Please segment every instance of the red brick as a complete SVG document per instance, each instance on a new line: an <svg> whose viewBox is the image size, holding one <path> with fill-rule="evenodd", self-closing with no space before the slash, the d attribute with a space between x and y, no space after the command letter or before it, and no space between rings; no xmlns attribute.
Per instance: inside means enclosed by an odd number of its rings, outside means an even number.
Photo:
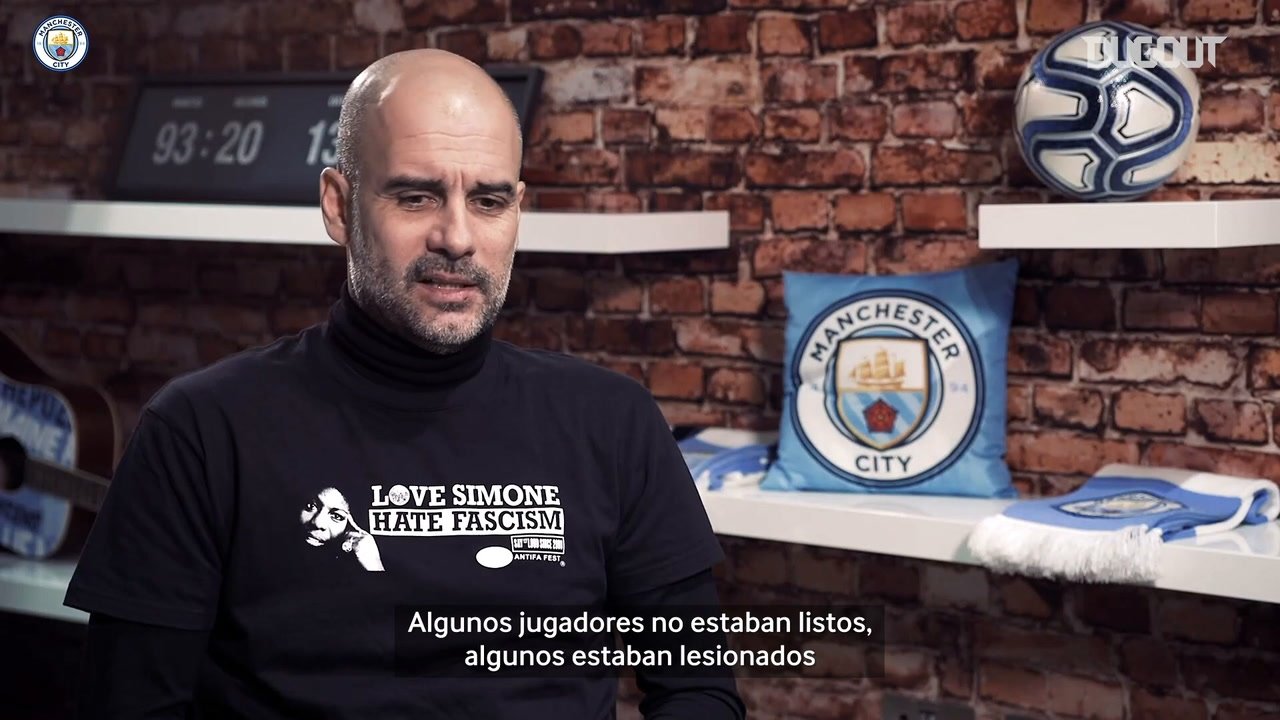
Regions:
<svg viewBox="0 0 1280 720"><path fill-rule="evenodd" d="M593 278L590 283L589 295L591 309L597 312L638 312L642 309L644 289L642 285L627 278L615 277Z"/></svg>
<svg viewBox="0 0 1280 720"><path fill-rule="evenodd" d="M1201 116L1200 128L1202 132L1257 132L1264 128L1264 111L1262 98L1256 91L1248 90L1208 92L1202 95ZM1253 7L1254 3L1250 2L1248 6Z"/></svg>
<svg viewBox="0 0 1280 720"><path fill-rule="evenodd" d="M858 564L858 592L866 596L901 602L914 602L920 597L920 580L918 566L898 558L862 556Z"/></svg>
<svg viewBox="0 0 1280 720"><path fill-rule="evenodd" d="M846 96L852 97L862 93L868 93L876 89L880 85L881 71L880 61L877 57L848 55L844 59L844 65L845 79L843 91Z"/></svg>
<svg viewBox="0 0 1280 720"><path fill-rule="evenodd" d="M997 589L1005 614L1048 620L1060 610L1062 591L1060 585L1044 580L1009 576L1000 578Z"/></svg>
<svg viewBox="0 0 1280 720"><path fill-rule="evenodd" d="M1195 401L1193 408L1193 425L1196 431L1208 439L1227 442L1262 443L1267 442L1267 421L1265 413L1261 405L1255 402L1234 402L1227 400L1200 399Z"/></svg>
<svg viewBox="0 0 1280 720"><path fill-rule="evenodd" d="M691 363L657 360L650 365L648 375L648 387L654 396L660 398L696 400L703 398L704 386L704 373L701 365Z"/></svg>
<svg viewBox="0 0 1280 720"><path fill-rule="evenodd" d="M648 110L607 108L602 111L601 124L601 130L602 138L605 143L648 143L650 138L651 117Z"/></svg>
<svg viewBox="0 0 1280 720"><path fill-rule="evenodd" d="M1122 686L1112 683L1106 683L1084 678L1061 675L1049 675L1047 679L1048 708L1053 712L1099 720L1122 720L1125 716L1125 693Z"/></svg>
<svg viewBox="0 0 1280 720"><path fill-rule="evenodd" d="M1204 699L1156 695L1140 687L1133 687L1130 698L1131 715L1132 720L1208 720L1208 710Z"/></svg>
<svg viewBox="0 0 1280 720"><path fill-rule="evenodd" d="M1257 3L1253 0L1180 0L1182 21L1189 23L1213 23L1252 22L1257 14Z"/></svg>
<svg viewBox="0 0 1280 720"><path fill-rule="evenodd" d="M1274 335L1277 327L1277 303L1275 295L1255 293L1222 293L1205 296L1203 308L1203 330L1207 333Z"/></svg>
<svg viewBox="0 0 1280 720"><path fill-rule="evenodd" d="M1172 20L1172 0L1114 0L1102 8L1101 19L1117 20L1131 22L1150 27L1155 27L1163 25Z"/></svg>
<svg viewBox="0 0 1280 720"><path fill-rule="evenodd" d="M745 106L759 101L762 81L756 73L754 64L742 59L720 58L700 58L674 65L651 66L641 65L635 69L636 94L638 102L675 106Z"/></svg>
<svg viewBox="0 0 1280 720"><path fill-rule="evenodd" d="M1000 159L995 153L949 149L936 144L920 142L897 146L879 146L875 148L872 163L874 182L879 185L958 184L978 184L995 182L1001 175Z"/></svg>
<svg viewBox="0 0 1280 720"><path fill-rule="evenodd" d="M903 193L902 198L903 228L909 230L945 231L943 230L962 231L968 229L968 221L965 195L960 192L943 192L939 193Z"/></svg>
<svg viewBox="0 0 1280 720"><path fill-rule="evenodd" d="M785 60L777 61L764 65L761 71L761 81L765 101L769 103L784 104L818 104L835 98L838 90L838 68L835 64Z"/></svg>
<svg viewBox="0 0 1280 720"><path fill-rule="evenodd" d="M413 5L405 9L404 22L409 29L421 29L444 25L458 25L478 23L499 22L505 19L507 4L488 0L452 0L447 2L427 2ZM515 2L513 9L514 15L521 6L521 2Z"/></svg>
<svg viewBox="0 0 1280 720"><path fill-rule="evenodd" d="M984 569L947 565L930 564L925 566L921 598L924 605L932 607L940 607L985 610L989 603L988 573Z"/></svg>
<svg viewBox="0 0 1280 720"><path fill-rule="evenodd" d="M751 49L750 34L752 16L745 14L719 14L699 17L696 25L693 48L694 55L718 55L734 53L749 53Z"/></svg>
<svg viewBox="0 0 1280 720"><path fill-rule="evenodd" d="M951 51L947 52L921 52L885 57L881 63L878 89L885 92L894 92L942 90L965 90L971 87L973 79L971 69L974 63L973 51Z"/></svg>
<svg viewBox="0 0 1280 720"><path fill-rule="evenodd" d="M827 594L833 596L851 598L855 595L857 588L858 564L849 553L815 548L811 546L797 545L790 545L791 571L794 585L801 590Z"/></svg>
<svg viewBox="0 0 1280 720"><path fill-rule="evenodd" d="M705 205L705 210L727 210L730 215L730 231L755 231L763 229L764 217L764 199L760 196L740 193L722 194L708 194Z"/></svg>
<svg viewBox="0 0 1280 720"><path fill-rule="evenodd" d="M980 697L1004 704L1029 708L1040 709L1045 706L1047 695L1047 685L1043 674L1020 668L988 663L981 663L978 675L978 693Z"/></svg>
<svg viewBox="0 0 1280 720"><path fill-rule="evenodd" d="M955 9L955 30L958 38L965 41L980 40L1015 36L1017 32L1016 6L1012 0L968 0L958 4Z"/></svg>
<svg viewBox="0 0 1280 720"><path fill-rule="evenodd" d="M803 229L826 229L829 223L828 218L830 202L826 192L780 191L773 194L769 199L773 227L775 231L791 231Z"/></svg>
<svg viewBox="0 0 1280 720"><path fill-rule="evenodd" d="M1013 315L1013 324L1020 325L1038 326L1040 319L1040 300L1036 288L1023 285L1016 287L1015 292Z"/></svg>
<svg viewBox="0 0 1280 720"><path fill-rule="evenodd" d="M757 548L749 554L745 553L735 558L733 571L735 581L751 584L766 585L783 585L789 581L789 562L783 546Z"/></svg>
<svg viewBox="0 0 1280 720"><path fill-rule="evenodd" d="M632 28L625 24L606 22L598 22L581 26L580 31L582 43L582 52L584 56L595 57L629 55L632 50Z"/></svg>
<svg viewBox="0 0 1280 720"><path fill-rule="evenodd" d="M1115 328L1115 301L1110 287L1084 287L1064 285L1058 285L1049 289L1045 294L1045 304L1044 313L1046 326L1052 329L1091 330L1109 330Z"/></svg>
<svg viewBox="0 0 1280 720"><path fill-rule="evenodd" d="M670 353L675 347L675 339L672 324L667 320L643 320L631 318L585 318L572 314L566 321L565 336L569 350L576 352L583 351L596 351L622 355L660 355Z"/></svg>
<svg viewBox="0 0 1280 720"><path fill-rule="evenodd" d="M1017 51L1009 49L998 49L994 47L986 47L979 52L974 60L974 68L978 87L989 89L1014 89L1022 72L1034 54L1034 51Z"/></svg>
<svg viewBox="0 0 1280 720"><path fill-rule="evenodd" d="M1121 670L1126 676L1143 685L1157 687L1175 687L1178 683L1178 675L1176 659L1168 642L1151 637L1142 636L1126 639L1120 647Z"/></svg>
<svg viewBox="0 0 1280 720"><path fill-rule="evenodd" d="M753 276L759 278L777 276L784 270L809 272L846 273L864 273L866 266L866 251L864 243L780 237L758 243L753 258Z"/></svg>
<svg viewBox="0 0 1280 720"><path fill-rule="evenodd" d="M558 211L586 210L586 196L584 192L575 190L571 191L559 190L541 190L536 193L534 207L539 210Z"/></svg>
<svg viewBox="0 0 1280 720"><path fill-rule="evenodd" d="M486 38L488 59L495 62L517 62L528 59L527 53L528 47L528 30L524 28L514 28L505 30L494 29L489 31Z"/></svg>
<svg viewBox="0 0 1280 720"><path fill-rule="evenodd" d="M828 119L831 138L837 140L869 141L883 139L888 127L888 113L884 105L876 104L863 104L841 103L828 105Z"/></svg>
<svg viewBox="0 0 1280 720"><path fill-rule="evenodd" d="M566 324L564 316L509 314L496 327L495 337L524 347L560 351L564 349L565 343ZM581 330L585 334L585 327Z"/></svg>
<svg viewBox="0 0 1280 720"><path fill-rule="evenodd" d="M898 46L921 44L937 44L947 42L954 35L947 3L930 1L893 6L886 9L886 24L887 38L891 44Z"/></svg>
<svg viewBox="0 0 1280 720"><path fill-rule="evenodd" d="M652 186L675 185L690 187L725 188L736 185L740 179L735 153L683 151L638 151L628 154L627 172L628 182L635 186Z"/></svg>
<svg viewBox="0 0 1280 720"><path fill-rule="evenodd" d="M893 226L896 218L896 209L893 195L886 193L865 193L861 194L844 194L836 196L834 215L836 226L842 230L865 230L870 231L887 229Z"/></svg>
<svg viewBox="0 0 1280 720"><path fill-rule="evenodd" d="M825 52L864 47L875 47L877 43L877 22L874 8L864 8L856 10L826 13L819 16L818 27L818 39L820 51Z"/></svg>
<svg viewBox="0 0 1280 720"><path fill-rule="evenodd" d="M783 363L783 354L785 342L784 332L782 326L753 324L742 327L740 333L749 356L757 360L779 364Z"/></svg>
<svg viewBox="0 0 1280 720"><path fill-rule="evenodd" d="M1008 441L1008 460L1011 468L1032 472L1044 472L1091 475L1108 463L1137 463L1139 456L1138 447L1125 441L1100 439L1075 435L1065 432L1044 430L1038 433L1011 432Z"/></svg>
<svg viewBox="0 0 1280 720"><path fill-rule="evenodd" d="M763 405L765 400L764 382L757 371L731 368L719 368L711 372L707 382L707 395L709 399L732 404Z"/></svg>
<svg viewBox="0 0 1280 720"><path fill-rule="evenodd" d="M877 255L876 267L878 272L888 274L939 272L973 264L979 252L975 243L967 239L954 239L916 236L902 238L894 237L883 241Z"/></svg>
<svg viewBox="0 0 1280 720"><path fill-rule="evenodd" d="M1180 441L1150 443L1143 455L1143 464L1185 468L1194 470L1251 477L1280 477L1280 456L1267 452L1254 452L1237 448L1227 449L1193 446Z"/></svg>
<svg viewBox="0 0 1280 720"><path fill-rule="evenodd" d="M1026 26L1029 33L1054 33L1062 31L1084 22L1086 9L1084 0L1031 0L1027 13Z"/></svg>
<svg viewBox="0 0 1280 720"><path fill-rule="evenodd" d="M1275 682L1275 663L1273 659L1232 655L1222 657L1216 656L1184 656L1182 660L1182 675L1187 688L1199 694L1210 692L1235 699L1274 702L1280 701L1280 684Z"/></svg>
<svg viewBox="0 0 1280 720"><path fill-rule="evenodd" d="M1035 389L1034 404L1037 420L1051 425L1084 429L1095 429L1101 421L1104 405L1102 394L1092 390L1057 386L1040 386Z"/></svg>
<svg viewBox="0 0 1280 720"><path fill-rule="evenodd" d="M537 113L531 133L531 144L555 143L580 143L593 141L595 137L595 114L591 109L557 113Z"/></svg>
<svg viewBox="0 0 1280 720"><path fill-rule="evenodd" d="M480 64L487 62L487 38L485 33L475 29L469 29L442 33L438 36L437 47L452 52Z"/></svg>
<svg viewBox="0 0 1280 720"><path fill-rule="evenodd" d="M713 142L726 143L737 143L749 141L760 134L760 125L752 111L745 108L730 108L716 107L711 109L707 118L707 139Z"/></svg>
<svg viewBox="0 0 1280 720"><path fill-rule="evenodd" d="M1014 115L1013 96L1001 95L978 94L963 97L960 102L960 108L964 133L973 137L983 137L1002 136L1010 130L1010 120Z"/></svg>
<svg viewBox="0 0 1280 720"><path fill-rule="evenodd" d="M812 54L812 45L810 41L811 25L808 21L790 16L763 16L757 22L757 32L760 56L790 55L795 56L807 56Z"/></svg>
<svg viewBox="0 0 1280 720"><path fill-rule="evenodd" d="M1239 364L1230 347L1218 344L1202 343L1170 343L1142 340L1090 340L1080 346L1080 378L1086 380L1113 380L1135 382L1167 383L1179 381L1222 387L1228 385L1240 370Z"/></svg>
<svg viewBox="0 0 1280 720"><path fill-rule="evenodd" d="M643 56L657 56L675 54L681 54L685 48L687 32L685 18L681 17L669 17L656 20L641 21L640 26L640 44L637 49L637 54Z"/></svg>
<svg viewBox="0 0 1280 720"><path fill-rule="evenodd" d="M558 148L533 148L526 151L526 158L521 177L528 183L536 185L611 185L617 183L619 172L619 158L615 152L593 148L562 149Z"/></svg>
<svg viewBox="0 0 1280 720"><path fill-rule="evenodd" d="M593 191L587 195L586 209L592 212L615 213L637 213L642 211L643 204L639 195L634 193L606 191Z"/></svg>
<svg viewBox="0 0 1280 720"><path fill-rule="evenodd" d="M745 160L745 175L749 185L759 187L856 187L861 185L865 171L865 163L860 153L852 150L836 150L832 151L795 151L782 154L748 153Z"/></svg>
<svg viewBox="0 0 1280 720"><path fill-rule="evenodd" d="M683 425L703 427L723 427L726 422L726 414L720 410L704 408L698 403L665 400L658 403L661 410L668 424L675 426Z"/></svg>
<svg viewBox="0 0 1280 720"><path fill-rule="evenodd" d="M673 278L653 282L649 287L650 309L655 314L697 314L705 311L705 289L700 278Z"/></svg>
<svg viewBox="0 0 1280 720"><path fill-rule="evenodd" d="M1272 389L1280 387L1280 349L1264 347L1252 347L1248 356L1249 378L1249 387L1256 389Z"/></svg>
<svg viewBox="0 0 1280 720"><path fill-rule="evenodd" d="M1031 419L1032 387L1016 384L1012 384L1007 387L1006 398L1006 416L1009 421L1023 421Z"/></svg>
<svg viewBox="0 0 1280 720"><path fill-rule="evenodd" d="M566 24L555 24L557 25L535 27L530 30L529 39L531 57L536 60L550 60L574 57L582 53L582 39L576 27Z"/></svg>
<svg viewBox="0 0 1280 720"><path fill-rule="evenodd" d="M1262 18L1263 22L1272 24L1280 21L1280 0L1266 0L1263 7ZM1272 95L1273 101L1276 99L1276 95ZM1273 119L1273 125L1277 120Z"/></svg>
<svg viewBox="0 0 1280 720"><path fill-rule="evenodd" d="M1167 639L1226 645L1234 645L1239 637L1240 627L1240 617L1235 607L1221 601L1171 596L1160 597L1158 616L1162 636Z"/></svg>
<svg viewBox="0 0 1280 720"><path fill-rule="evenodd" d="M1186 398L1179 394L1155 393L1133 389L1121 391L1114 396L1113 403L1114 424L1118 429L1157 433L1183 434L1186 429Z"/></svg>
<svg viewBox="0 0 1280 720"><path fill-rule="evenodd" d="M739 314L754 315L760 313L764 305L765 295L763 286L757 282L742 281L734 282L717 280L712 282L711 291L711 312L718 314Z"/></svg>
<svg viewBox="0 0 1280 720"><path fill-rule="evenodd" d="M918 138L922 137L947 138L955 135L958 121L958 115L955 105L948 101L933 100L902 104L893 107L892 123L895 135L902 138Z"/></svg>
<svg viewBox="0 0 1280 720"><path fill-rule="evenodd" d="M1235 248L1213 251L1187 250L1165 252L1165 280L1172 283L1272 284L1280 281L1280 248L1265 247Z"/></svg>
<svg viewBox="0 0 1280 720"><path fill-rule="evenodd" d="M885 672L883 681L886 685L899 688L909 688L922 689L932 679L933 655L916 650L910 650L890 647L885 650L884 667Z"/></svg>
<svg viewBox="0 0 1280 720"><path fill-rule="evenodd" d="M1128 290L1124 298L1124 327L1134 329L1186 330L1195 330L1199 325L1199 303L1197 295L1168 291Z"/></svg>
<svg viewBox="0 0 1280 720"><path fill-rule="evenodd" d="M655 120L659 144L666 144L670 142L693 141L706 139L708 114L705 108L660 108L656 111Z"/></svg>
<svg viewBox="0 0 1280 720"><path fill-rule="evenodd" d="M566 272L553 272L549 274L539 275L534 281L534 299L540 309L552 311L579 311L587 309L587 298L584 278L581 274Z"/></svg>
<svg viewBox="0 0 1280 720"><path fill-rule="evenodd" d="M975 627L974 645L975 653L980 660L1018 662L1027 666L1061 672L1077 672L1084 673L1109 672L1113 666L1109 644L1103 637L1063 634L1047 630L1030 630L996 619L978 621Z"/></svg>
<svg viewBox="0 0 1280 720"><path fill-rule="evenodd" d="M1076 609L1077 617L1095 627L1133 633L1147 634L1150 630L1150 594L1147 590L1122 585L1091 584L1080 587Z"/></svg>
<svg viewBox="0 0 1280 720"><path fill-rule="evenodd" d="M820 140L822 117L818 109L808 108L785 108L765 111L764 117L764 135L766 139L793 142L815 142Z"/></svg>
<svg viewBox="0 0 1280 720"><path fill-rule="evenodd" d="M1236 701L1222 701L1217 704L1212 720L1274 720L1276 711L1273 705L1264 706L1250 703L1244 703Z"/></svg>
<svg viewBox="0 0 1280 720"><path fill-rule="evenodd" d="M1037 335L1026 331L1014 330L1010 336L1008 366L1008 372L1012 374L1067 376L1071 375L1072 359L1072 347L1068 341L1054 336Z"/></svg>

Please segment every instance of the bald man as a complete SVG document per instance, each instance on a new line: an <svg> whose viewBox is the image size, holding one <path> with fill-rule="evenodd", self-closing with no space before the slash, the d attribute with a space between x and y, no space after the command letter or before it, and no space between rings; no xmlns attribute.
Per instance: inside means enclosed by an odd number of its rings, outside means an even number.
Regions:
<svg viewBox="0 0 1280 720"><path fill-rule="evenodd" d="M518 119L507 97L482 68L447 52L418 50L388 56L366 69L351 85L341 110L337 167L322 171L319 204L326 231L348 254L348 274L326 322L171 381L151 400L129 441L66 596L66 604L91 612L79 705L82 718L608 718L615 714L617 672L465 678L441 677L442 647L404 642L412 624L397 620L397 608L482 617L498 608L601 608L633 614L718 603L710 569L723 556L664 418L644 387L622 376L565 355L517 348L491 338L510 280L525 184L519 180L522 151ZM685 678L643 667L635 670L646 718L743 718L731 674Z"/></svg>

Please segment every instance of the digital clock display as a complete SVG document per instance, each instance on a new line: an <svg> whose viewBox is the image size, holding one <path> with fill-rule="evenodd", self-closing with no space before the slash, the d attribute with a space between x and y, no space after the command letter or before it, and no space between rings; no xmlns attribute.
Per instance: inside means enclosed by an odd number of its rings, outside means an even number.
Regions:
<svg viewBox="0 0 1280 720"><path fill-rule="evenodd" d="M118 158L110 194L113 199L262 203L315 205L318 201L320 171L335 164L335 139L342 100L354 74L339 76L240 77L220 79L175 79L147 81L136 95L133 117ZM488 69L512 99L526 131L540 84L537 69L502 66Z"/></svg>

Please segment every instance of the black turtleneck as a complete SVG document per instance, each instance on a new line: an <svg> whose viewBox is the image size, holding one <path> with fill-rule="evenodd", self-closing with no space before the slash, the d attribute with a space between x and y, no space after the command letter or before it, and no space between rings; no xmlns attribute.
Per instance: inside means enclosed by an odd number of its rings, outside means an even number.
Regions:
<svg viewBox="0 0 1280 720"><path fill-rule="evenodd" d="M344 282L337 302L331 308L327 322L322 327L324 364L338 373L351 389L377 403L404 409L434 409L453 406L473 396L486 377L485 370L493 348L492 329L487 330L455 351L445 354L435 353L423 348L386 326L359 305Z"/></svg>

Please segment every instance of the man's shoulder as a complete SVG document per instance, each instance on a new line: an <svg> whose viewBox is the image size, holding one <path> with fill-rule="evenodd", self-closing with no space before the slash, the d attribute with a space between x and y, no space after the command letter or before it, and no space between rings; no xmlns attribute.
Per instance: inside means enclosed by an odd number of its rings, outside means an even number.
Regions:
<svg viewBox="0 0 1280 720"><path fill-rule="evenodd" d="M168 411L184 414L202 407L232 404L239 398L255 399L259 402L265 397L283 389L299 377L299 367L303 363L304 345L308 330L300 334L281 337L265 345L248 348L224 357L202 368L179 375L169 380L151 400L148 406L164 414Z"/></svg>
<svg viewBox="0 0 1280 720"><path fill-rule="evenodd" d="M511 374L518 382L530 383L548 390L571 389L575 394L588 395L615 402L620 399L632 402L652 402L652 397L647 388L633 377L575 356L556 351L521 347L502 341L494 341L495 349L502 354Z"/></svg>

